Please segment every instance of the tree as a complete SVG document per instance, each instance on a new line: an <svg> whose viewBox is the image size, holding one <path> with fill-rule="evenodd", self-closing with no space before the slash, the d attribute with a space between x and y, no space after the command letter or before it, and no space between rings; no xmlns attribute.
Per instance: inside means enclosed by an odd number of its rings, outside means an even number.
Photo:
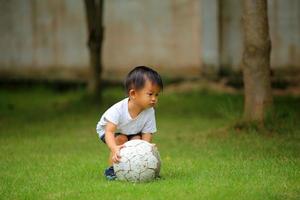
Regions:
<svg viewBox="0 0 300 200"><path fill-rule="evenodd" d="M103 32L104 32L103 23L103 0L85 0L85 6L87 19L88 37L88 44L90 59L90 65L88 85L88 92L95 97L99 97L101 94L101 86L102 62L102 58L101 54L102 50Z"/></svg>
<svg viewBox="0 0 300 200"><path fill-rule="evenodd" d="M270 74L270 62L271 42L269 34L269 28L267 12L267 0L243 0L243 20L244 42L244 47L242 60L243 76L245 92L244 111L244 121L249 122L258 122L259 124L263 124L266 114L272 105L272 98Z"/></svg>

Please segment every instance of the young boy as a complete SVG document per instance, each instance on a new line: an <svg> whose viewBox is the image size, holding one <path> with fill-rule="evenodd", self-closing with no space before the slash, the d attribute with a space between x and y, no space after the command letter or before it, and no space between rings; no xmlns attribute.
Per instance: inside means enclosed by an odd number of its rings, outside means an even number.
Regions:
<svg viewBox="0 0 300 200"><path fill-rule="evenodd" d="M157 104L159 92L163 89L162 79L158 73L152 69L144 66L139 66L130 71L125 80L125 86L128 97L110 107L102 116L99 122L98 122L96 130L101 140L106 143L111 152L109 158L109 167L105 170L104 174L108 180L113 180L117 177L114 172L112 164L120 161L119 149L123 147L124 142L135 139L140 139L151 142L152 136L156 131L155 111L153 107Z"/></svg>

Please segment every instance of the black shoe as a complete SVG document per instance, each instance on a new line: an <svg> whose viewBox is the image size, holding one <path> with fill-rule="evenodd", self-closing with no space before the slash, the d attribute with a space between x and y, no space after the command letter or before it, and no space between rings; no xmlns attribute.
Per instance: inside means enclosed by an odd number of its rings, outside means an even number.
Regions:
<svg viewBox="0 0 300 200"><path fill-rule="evenodd" d="M116 179L116 175L114 171L113 166L110 166L112 167L108 167L107 170L106 168L104 174L107 180L115 180Z"/></svg>

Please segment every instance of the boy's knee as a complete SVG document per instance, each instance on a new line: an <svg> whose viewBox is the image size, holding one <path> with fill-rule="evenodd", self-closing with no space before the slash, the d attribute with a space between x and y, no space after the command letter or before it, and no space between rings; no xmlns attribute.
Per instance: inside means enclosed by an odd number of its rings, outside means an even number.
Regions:
<svg viewBox="0 0 300 200"><path fill-rule="evenodd" d="M129 139L132 140L141 139L141 136L139 135L137 135L131 138Z"/></svg>
<svg viewBox="0 0 300 200"><path fill-rule="evenodd" d="M127 136L123 135L119 135L115 137L116 143L117 145L121 145L127 142L128 141Z"/></svg>

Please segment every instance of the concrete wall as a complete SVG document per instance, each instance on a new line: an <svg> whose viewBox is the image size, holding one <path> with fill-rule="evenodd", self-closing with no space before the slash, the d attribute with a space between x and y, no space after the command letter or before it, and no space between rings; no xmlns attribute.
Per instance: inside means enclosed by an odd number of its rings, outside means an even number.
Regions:
<svg viewBox="0 0 300 200"><path fill-rule="evenodd" d="M200 16L202 20L202 41L201 45L203 49L202 54L204 64L203 67L205 72L208 73L212 74L216 73L219 69L220 63L221 62L220 57L221 57L220 52L220 44L221 40L220 35L220 25L219 21L220 15L220 11L219 0L202 0L201 4L202 10L202 15L200 15Z"/></svg>
<svg viewBox="0 0 300 200"><path fill-rule="evenodd" d="M193 77L198 76L202 72L217 73L221 67L227 67L234 70L240 70L240 62L242 54L242 26L241 22L242 10L241 0L118 0L106 0L104 10L105 35L103 49L104 78L121 79L133 66L142 65L148 65L153 66L167 76ZM83 0L0 0L0 77L14 77L78 79L85 79L87 75L89 59L86 44L87 37L85 15ZM273 69L300 69L300 0L269 0L269 9L270 29L272 44L271 64Z"/></svg>
<svg viewBox="0 0 300 200"><path fill-rule="evenodd" d="M79 0L75 1L71 0L53 0L49 1L29 0L13 0L9 1L1 0L0 3L0 47L1 51L0 56L0 66L2 73L6 73L29 77L34 76L44 76L57 78L62 77L76 77L73 68L78 69L86 67L88 63L88 53L85 46L87 34L86 35L83 1ZM80 78L80 74L76 75Z"/></svg>
<svg viewBox="0 0 300 200"><path fill-rule="evenodd" d="M284 69L295 68L300 69L300 0L290 0L286 1L278 0L268 1L269 11L269 19L271 38L272 42L271 65L275 68Z"/></svg>
<svg viewBox="0 0 300 200"><path fill-rule="evenodd" d="M113 0L106 1L105 10L105 23L106 29L104 47L104 65L108 74L114 74L119 71L122 74L126 73L132 66L143 65L156 66L162 73L181 76L183 75L190 76L200 75L201 65L201 35L200 0L142 0Z"/></svg>
<svg viewBox="0 0 300 200"><path fill-rule="evenodd" d="M232 68L230 69L237 70L240 68L240 64L242 56L243 46L242 23L242 1L238 0L226 0L224 1L220 1L220 16L219 20L220 26L220 59L221 67Z"/></svg>
<svg viewBox="0 0 300 200"><path fill-rule="evenodd" d="M219 60L220 67L228 68L234 70L240 70L240 63L242 56L243 49L242 16L242 1L238 0L229 0L209 1L209 3L204 3L209 0L203 0L202 9L208 13L203 16L204 41L209 41L211 42L204 43L203 52L208 55L204 56L203 63L206 65L211 66L212 60ZM268 10L270 33L272 43L271 60L271 67L276 70L290 70L294 71L296 69L300 71L300 0L288 0L284 1L280 0L268 0ZM218 28L210 28L211 26L215 27L219 27L219 35L214 34L204 33L208 30L212 31ZM216 13L219 13L219 20L214 20ZM211 20L207 19L209 18L214 18ZM212 24L211 21L215 21Z"/></svg>
<svg viewBox="0 0 300 200"><path fill-rule="evenodd" d="M105 12L104 16L105 32L103 51L104 76L117 79L124 76L133 66L142 65L154 66L163 73L180 76L199 76L201 69L201 34L200 1L196 0L125 0L110 0L105 2ZM14 0L10 1L0 0L0 22L1 26L0 39L0 74L12 76L63 78L86 78L88 62L88 54L86 46L87 35L83 0Z"/></svg>

